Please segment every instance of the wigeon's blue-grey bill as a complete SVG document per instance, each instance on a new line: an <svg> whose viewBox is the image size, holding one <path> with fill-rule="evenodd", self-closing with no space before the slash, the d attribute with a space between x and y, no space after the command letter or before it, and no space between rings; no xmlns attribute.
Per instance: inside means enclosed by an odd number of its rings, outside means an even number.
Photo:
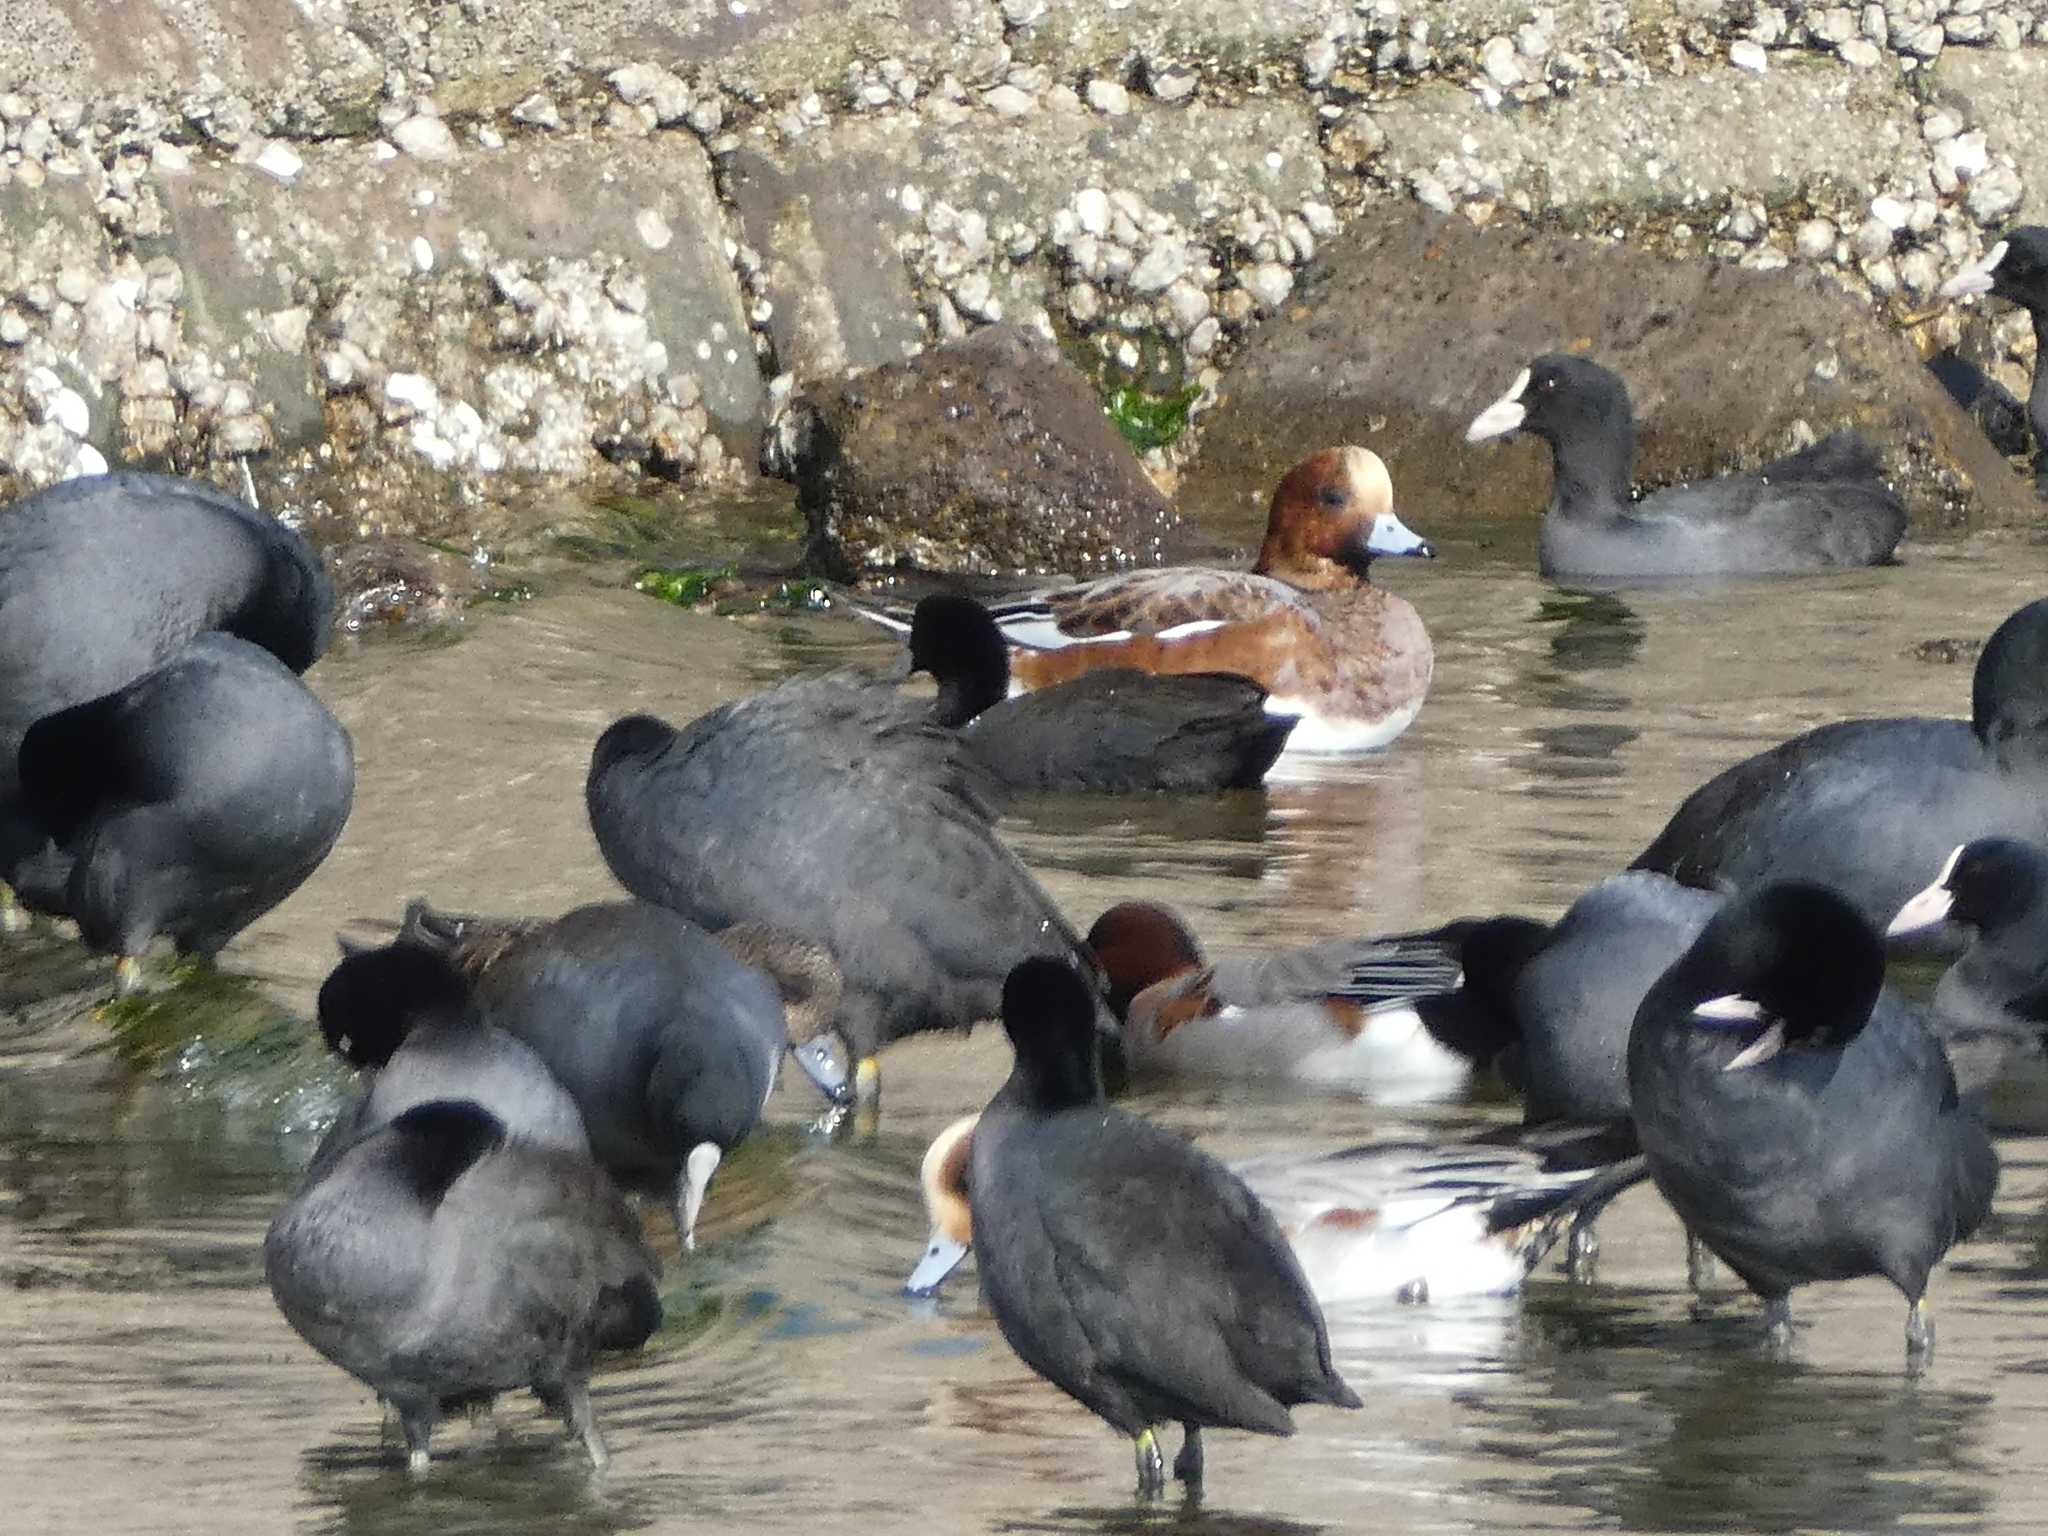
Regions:
<svg viewBox="0 0 2048 1536"><path fill-rule="evenodd" d="M942 1284L967 1256L970 1247L935 1229L924 1253L906 1281L904 1289L911 1296L928 1297L935 1295Z"/></svg>
<svg viewBox="0 0 2048 1536"><path fill-rule="evenodd" d="M1528 414L1523 399L1531 378L1530 369L1523 368L1507 391L1501 397L1475 417L1466 432L1467 443L1475 443L1508 435L1519 429Z"/></svg>
<svg viewBox="0 0 2048 1536"><path fill-rule="evenodd" d="M1411 556L1433 559L1435 552L1431 544L1408 528L1391 509L1378 515L1371 526L1366 542L1367 550L1375 556Z"/></svg>
<svg viewBox="0 0 2048 1536"><path fill-rule="evenodd" d="M1938 294L1945 299L1990 292L1994 285L1996 271L2008 252L2009 242L2001 239L1985 255L1942 284Z"/></svg>
<svg viewBox="0 0 2048 1536"><path fill-rule="evenodd" d="M824 1097L835 1106L849 1107L854 1101L854 1089L841 1053L830 1036L820 1035L790 1046L790 1054L804 1073Z"/></svg>

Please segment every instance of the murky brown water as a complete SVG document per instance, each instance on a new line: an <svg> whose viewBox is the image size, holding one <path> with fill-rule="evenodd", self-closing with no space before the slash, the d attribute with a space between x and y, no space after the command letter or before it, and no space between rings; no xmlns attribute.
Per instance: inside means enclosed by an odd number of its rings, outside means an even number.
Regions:
<svg viewBox="0 0 2048 1536"><path fill-rule="evenodd" d="M368 1394L303 1347L274 1311L261 1279L259 1238L338 1089L314 1051L271 1035L224 1057L187 1051L182 1072L124 1067L97 1018L44 1012L0 1020L0 1314L0 1530L463 1532L657 1530L1205 1531L1870 1530L1903 1526L2036 1532L2048 1521L2048 1145L2011 1138L1995 1220L1935 1281L1941 1355L1924 1378L1904 1376L1901 1303L1879 1282L1800 1292L1796 1358L1766 1358L1747 1302L1692 1322L1676 1223L1642 1190L1608 1218L1599 1283L1574 1287L1546 1273L1520 1301L1354 1310L1331 1317L1344 1371L1368 1403L1359 1414L1304 1409L1294 1441L1212 1436L1206 1506L1134 1507L1127 1447L1016 1362L962 1281L936 1306L897 1293L924 1236L913 1171L929 1134L986 1099L1007 1066L999 1035L912 1043L889 1053L881 1131L832 1143L808 1132L816 1104L795 1082L778 1095L773 1123L719 1173L692 1260L670 1253L667 1328L641 1357L606 1368L596 1390L615 1465L596 1481L525 1399L507 1404L505 1441L449 1425L430 1476L407 1479ZM1419 604L1438 644L1438 678L1419 723L1389 753L1228 801L1040 805L1008 831L1077 921L1131 895L1171 898L1218 948L1401 926L1505 907L1550 912L1640 849L1684 790L1730 759L1806 725L1848 713L1964 712L1970 670L1908 655L1930 637L1976 638L2048 582L2043 548L2013 537L1913 549L1905 570L1621 599L1558 594L1533 576L1533 528L1482 537L1429 526L1445 558L1383 572ZM302 892L228 951L224 962L303 1017L344 921L393 916L410 893L484 910L552 911L613 892L582 817L588 746L608 719L634 708L682 719L795 668L883 651L840 617L726 621L571 583L527 606L474 614L455 644L383 639L341 645L312 679L355 734L361 771L355 816L334 858ZM1137 1101L1226 1154L1474 1126L1502 1108L1387 1112L1345 1099L1199 1092ZM60 971L66 953L44 941L0 951L0 979Z"/></svg>

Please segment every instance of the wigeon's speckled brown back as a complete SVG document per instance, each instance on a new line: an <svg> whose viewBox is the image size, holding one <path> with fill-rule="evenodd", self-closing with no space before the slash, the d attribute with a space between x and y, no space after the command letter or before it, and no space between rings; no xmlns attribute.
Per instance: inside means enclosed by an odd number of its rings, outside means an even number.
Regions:
<svg viewBox="0 0 2048 1536"><path fill-rule="evenodd" d="M1249 678L1267 690L1269 712L1300 717L1286 747L1288 753L1362 751L1384 746L1402 732L1418 714L1434 668L1431 641L1412 605L1369 582L1369 563L1382 555L1432 556L1432 547L1405 527L1395 513L1391 481L1384 463L1370 450L1346 446L1319 451L1290 470L1275 489L1259 559L1249 574L1188 566L1130 572L997 605L992 609L1010 644L1013 687L1025 691L1063 682L1100 668L1121 667L1162 674L1222 672Z"/></svg>

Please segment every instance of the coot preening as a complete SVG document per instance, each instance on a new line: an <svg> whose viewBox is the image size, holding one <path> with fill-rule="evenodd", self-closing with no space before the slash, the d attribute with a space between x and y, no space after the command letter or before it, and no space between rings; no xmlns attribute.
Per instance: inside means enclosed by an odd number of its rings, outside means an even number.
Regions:
<svg viewBox="0 0 2048 1536"><path fill-rule="evenodd" d="M0 873L29 908L74 918L91 948L122 957L124 982L154 935L166 935L183 951L208 957L295 890L321 863L339 836L352 804L354 768L350 736L314 694L267 650L229 635L208 632L190 640L171 658L106 695L43 715L20 738L17 791L0 799Z"/></svg>
<svg viewBox="0 0 2048 1536"><path fill-rule="evenodd" d="M265 1274L284 1317L317 1351L372 1388L398 1411L414 1473L427 1469L434 1423L449 1408L489 1401L501 1392L529 1387L563 1418L598 1468L608 1460L591 1408L588 1383L609 1275L635 1267L650 1288L655 1265L622 1198L587 1156L511 1139L501 1121L471 1101L437 1101L415 1107L351 1145L325 1170L304 1183L272 1221L264 1242Z"/></svg>
<svg viewBox="0 0 2048 1536"><path fill-rule="evenodd" d="M1984 1123L1961 1100L1946 1055L1916 1015L1883 990L1884 951L1876 932L1839 896L1821 886L1791 882L1767 884L1732 900L1647 994L1634 1022L1628 1057L1632 1110L1652 1178L1682 1220L1763 1299L1773 1338L1789 1341L1789 1290L1801 1284L1876 1274L1891 1280L1908 1299L1907 1343L1916 1357L1933 1347L1925 1296L1930 1269L1953 1245L1972 1234L1989 1210L1999 1165Z"/></svg>
<svg viewBox="0 0 2048 1536"><path fill-rule="evenodd" d="M870 1099L879 1091L877 1053L890 1041L924 1029L964 1029L997 1013L1003 977L1028 955L1086 958L1080 938L993 829L992 816L957 734L924 719L906 718L895 691L830 675L793 682L713 710L679 731L648 715L632 715L609 726L596 744L586 785L588 813L601 851L616 877L636 896L671 908L715 933L733 926L820 948L837 967L841 989L834 1023L856 1059L856 1090ZM1104 1007L1102 1033L1114 1045L1114 1022Z"/></svg>

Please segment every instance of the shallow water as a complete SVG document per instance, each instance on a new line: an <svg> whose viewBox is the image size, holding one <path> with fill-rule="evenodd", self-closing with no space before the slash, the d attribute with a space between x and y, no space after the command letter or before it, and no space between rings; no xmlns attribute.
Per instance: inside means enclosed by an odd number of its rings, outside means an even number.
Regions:
<svg viewBox="0 0 2048 1536"><path fill-rule="evenodd" d="M615 1464L597 1481L523 1398L501 1410L501 1432L447 1425L430 1475L408 1480L369 1396L292 1336L262 1286L259 1237L341 1087L294 1023L143 1068L120 1060L93 1011L21 1004L97 975L54 939L0 940L1 1530L210 1532L829 1531L1444 1531L2040 1530L2048 1520L2048 1143L2010 1138L1995 1218L1935 1279L1940 1356L1917 1380L1903 1372L1903 1304L1877 1281L1800 1292L1794 1357L1763 1354L1753 1305L1732 1295L1704 1322L1691 1319L1678 1227L1646 1189L1608 1216L1597 1283L1571 1286L1547 1269L1521 1300L1334 1312L1332 1334L1363 1413L1302 1409L1293 1441L1212 1435L1206 1504L1134 1505L1128 1448L1014 1360L961 1276L935 1304L897 1292L924 1239L914 1168L931 1133L984 1101L1006 1068L999 1035L912 1042L888 1054L880 1129L827 1140L801 1080L784 1084L766 1129L719 1172L691 1259L668 1250L668 1325L644 1355L605 1368L595 1394ZM1723 763L1807 725L1851 713L1966 713L1970 663L1920 660L1922 641L1981 638L2048 575L2041 546L2012 535L1910 549L1905 569L1624 598L1559 593L1533 576L1533 526L1428 528L1444 558L1380 570L1420 606L1439 650L1435 686L1418 724L1388 752L1213 802L1039 803L1006 829L1076 921L1132 895L1174 900L1216 948L1414 925L1477 910L1551 911L1641 849L1685 790ZM345 641L311 678L355 735L360 769L355 818L325 869L223 957L270 1002L303 1020L340 925L394 919L409 894L486 911L550 912L614 893L582 817L587 749L609 718L642 708L680 719L795 669L886 653L866 628L839 616L721 620L571 580L527 605L473 613L455 638ZM1451 1134L1511 1113L1495 1104L1397 1112L1327 1095L1148 1091L1136 1103L1228 1155L1394 1134Z"/></svg>

